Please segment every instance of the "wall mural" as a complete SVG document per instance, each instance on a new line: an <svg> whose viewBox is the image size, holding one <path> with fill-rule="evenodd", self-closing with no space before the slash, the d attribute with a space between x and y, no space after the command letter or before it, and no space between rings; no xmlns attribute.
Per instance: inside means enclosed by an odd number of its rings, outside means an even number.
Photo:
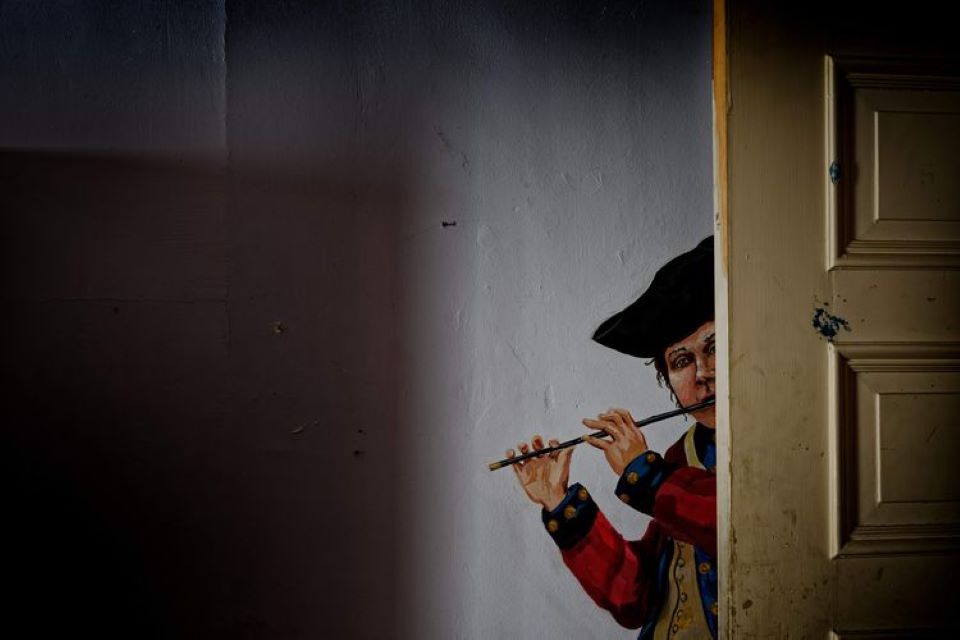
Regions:
<svg viewBox="0 0 960 640"><path fill-rule="evenodd" d="M602 323L592 337L599 344L654 365L657 380L673 398L679 409L638 421L627 410L617 407L581 422L591 432L565 442L536 435L506 452L507 458L490 465L491 470L511 466L527 497L542 508L542 523L560 552L564 563L597 605L607 610L624 627L641 629L639 639L717 638L715 387L715 346L713 276L713 236L659 268L649 288L634 302ZM585 486L568 481L574 446L583 442L602 451L617 480L615 492L624 505L653 517L638 540L639 531L618 532L599 509ZM650 450L641 427L682 413L691 415L697 421L663 454Z"/></svg>

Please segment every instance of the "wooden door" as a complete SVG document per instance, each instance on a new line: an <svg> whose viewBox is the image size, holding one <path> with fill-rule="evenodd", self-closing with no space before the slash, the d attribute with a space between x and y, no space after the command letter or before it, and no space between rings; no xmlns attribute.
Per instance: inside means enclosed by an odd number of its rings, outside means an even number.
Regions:
<svg viewBox="0 0 960 640"><path fill-rule="evenodd" d="M959 637L960 581L960 240L960 68L947 16L915 2L886 13L875 5L785 4L732 0L717 3L715 56L718 234L718 318L720 327L720 452L719 476L722 631L727 638L844 638Z"/></svg>

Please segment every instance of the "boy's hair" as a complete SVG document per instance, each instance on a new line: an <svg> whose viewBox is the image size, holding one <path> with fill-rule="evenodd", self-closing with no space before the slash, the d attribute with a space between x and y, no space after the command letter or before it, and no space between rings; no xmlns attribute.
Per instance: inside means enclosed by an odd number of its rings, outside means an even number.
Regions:
<svg viewBox="0 0 960 640"><path fill-rule="evenodd" d="M645 364L654 364L658 386L662 387L666 386L675 404L679 407L681 406L675 392L672 387L669 381L667 365L666 360L663 354L659 354Z"/></svg>

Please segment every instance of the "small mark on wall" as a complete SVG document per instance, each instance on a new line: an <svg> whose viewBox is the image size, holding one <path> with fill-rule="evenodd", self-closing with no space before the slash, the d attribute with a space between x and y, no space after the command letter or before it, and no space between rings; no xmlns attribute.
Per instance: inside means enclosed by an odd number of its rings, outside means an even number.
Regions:
<svg viewBox="0 0 960 640"><path fill-rule="evenodd" d="M444 228L451 227L455 227L458 223L455 221L441 221L441 226Z"/></svg>
<svg viewBox="0 0 960 640"><path fill-rule="evenodd" d="M455 148L445 133L442 129L437 129L436 134L441 142L445 151L458 157L460 161L460 165L463 171L470 175L470 163L468 158L465 153Z"/></svg>
<svg viewBox="0 0 960 640"><path fill-rule="evenodd" d="M844 318L831 314L822 307L817 307L814 312L812 320L812 325L817 332L831 342L841 330L851 331L849 323Z"/></svg>
<svg viewBox="0 0 960 640"><path fill-rule="evenodd" d="M305 432L307 427L315 427L320 424L320 420L316 420L309 423L304 423L296 426L290 431L291 435L298 436L302 436Z"/></svg>

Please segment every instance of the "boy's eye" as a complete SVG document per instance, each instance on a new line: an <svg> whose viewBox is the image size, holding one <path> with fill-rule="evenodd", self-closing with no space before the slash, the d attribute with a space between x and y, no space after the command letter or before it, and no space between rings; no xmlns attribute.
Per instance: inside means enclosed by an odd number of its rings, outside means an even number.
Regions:
<svg viewBox="0 0 960 640"><path fill-rule="evenodd" d="M675 369L679 369L684 367L688 365L692 360L690 356L686 355L682 355L673 360L672 367Z"/></svg>

